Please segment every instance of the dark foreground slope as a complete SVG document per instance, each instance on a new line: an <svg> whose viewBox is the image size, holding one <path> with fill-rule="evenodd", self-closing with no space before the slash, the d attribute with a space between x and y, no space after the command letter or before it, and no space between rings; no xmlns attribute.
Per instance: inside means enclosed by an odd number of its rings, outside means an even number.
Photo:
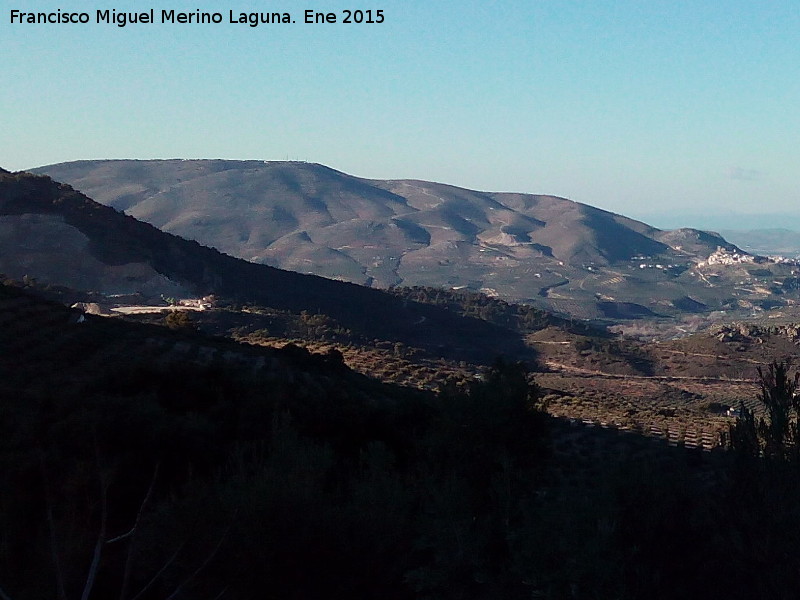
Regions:
<svg viewBox="0 0 800 600"><path fill-rule="evenodd" d="M523 344L505 329L477 319L460 317L438 307L426 305L353 284L286 271L237 259L191 241L164 232L92 200L68 186L54 182L48 177L0 172L0 242L5 250L0 256L0 271L13 278L36 277L42 282L110 293L141 291L171 295L180 290L197 295L215 294L232 301L253 303L294 312L323 313L358 335L407 343L441 353L487 361L499 354L526 354Z"/></svg>
<svg viewBox="0 0 800 600"><path fill-rule="evenodd" d="M464 599L595 598L792 598L800 562L794 549L800 530L797 464L689 451L630 434L551 422L537 410L539 394L518 364L497 364L484 381L448 387L438 396L381 385L344 368L335 353L314 356L295 348L267 350L163 328L83 315L0 285L0 574L0 596L17 600L48 598L127 599L312 598Z"/></svg>
<svg viewBox="0 0 800 600"><path fill-rule="evenodd" d="M347 369L338 354L314 355L295 347L273 350L237 344L227 340L87 315L33 297L10 286L0 286L0 549L0 596L17 600L52 597L73 598L263 598L379 597L410 598L437 572L439 545L449 555L449 542L438 539L438 523L452 500L446 487L450 481L469 496L457 499L489 515L486 491L501 456L527 465L542 455L544 417L533 409L535 393L517 367L491 377L495 395L479 405L457 392L441 397L380 384ZM473 539L482 561L493 562L490 537L479 532ZM441 485L444 503L426 496ZM510 435L497 437L493 424ZM472 583L453 580L459 588Z"/></svg>

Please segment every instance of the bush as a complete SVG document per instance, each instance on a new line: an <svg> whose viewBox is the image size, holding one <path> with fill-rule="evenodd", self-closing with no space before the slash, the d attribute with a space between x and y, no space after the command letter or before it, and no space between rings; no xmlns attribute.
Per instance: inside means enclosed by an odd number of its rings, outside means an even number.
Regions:
<svg viewBox="0 0 800 600"><path fill-rule="evenodd" d="M196 327L192 319L188 313L188 311L182 310L170 311L167 315L164 320L165 325L171 329L176 330L194 330Z"/></svg>

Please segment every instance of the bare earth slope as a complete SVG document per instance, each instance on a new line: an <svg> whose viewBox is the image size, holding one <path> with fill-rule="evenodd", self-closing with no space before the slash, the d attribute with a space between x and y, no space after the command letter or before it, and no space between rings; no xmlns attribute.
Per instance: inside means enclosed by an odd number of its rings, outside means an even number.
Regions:
<svg viewBox="0 0 800 600"><path fill-rule="evenodd" d="M769 286L792 287L793 269L784 265L736 262L731 269L707 271L706 260L720 248L731 255L742 253L717 234L689 229L662 231L626 217L558 197L526 194L480 192L437 183L411 180L366 180L311 163L213 160L169 160L147 161L115 160L62 163L34 170L68 183L99 201L162 229L247 260L372 286L426 285L477 290L569 313L580 318L621 318L722 310L770 309L774 295Z"/></svg>

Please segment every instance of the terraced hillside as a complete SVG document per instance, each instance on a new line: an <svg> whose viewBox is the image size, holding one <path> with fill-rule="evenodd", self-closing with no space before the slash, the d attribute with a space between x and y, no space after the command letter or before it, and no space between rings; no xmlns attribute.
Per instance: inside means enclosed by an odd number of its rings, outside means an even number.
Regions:
<svg viewBox="0 0 800 600"><path fill-rule="evenodd" d="M741 342L718 342L716 333L656 344L647 344L619 337L579 322L570 322L526 306L517 306L477 294L420 288L395 290L400 296L438 305L458 315L468 314L505 328L508 335L523 339L537 361L528 362L546 393L550 414L600 426L664 437L672 430L672 442L685 439L690 446L697 436L703 435L705 448L717 447L735 419L728 413L742 402L754 409L757 405L756 367L783 357L793 348L791 340L775 337L742 349ZM251 306L240 312L226 307L192 314L192 319L202 330L277 349L289 341L317 353L338 352L351 369L386 382L426 390L440 390L450 380L469 380L483 375L486 365L434 355L412 345L358 338L321 315L293 315L263 307ZM140 315L126 317L140 321L163 322L163 315Z"/></svg>

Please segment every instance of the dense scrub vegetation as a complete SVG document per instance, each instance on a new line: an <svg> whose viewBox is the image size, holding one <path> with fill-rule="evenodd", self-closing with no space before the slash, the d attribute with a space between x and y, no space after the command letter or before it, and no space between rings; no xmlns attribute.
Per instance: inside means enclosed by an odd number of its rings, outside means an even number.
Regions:
<svg viewBox="0 0 800 600"><path fill-rule="evenodd" d="M86 385L52 394L4 394L2 403L0 585L8 597L165 598L178 591L195 598L234 597L411 597L416 592L449 594L453 589L499 589L510 584L506 561L509 551L503 508L510 500L503 486L530 485L528 473L547 447L543 415L536 410L537 393L520 364L499 365L488 373L486 381L454 384L439 397L385 388L352 375L335 356L312 355L294 346L277 354L291 372L261 377L232 366L201 367L187 363L158 367L144 360L105 373ZM486 579L477 585L474 574Z"/></svg>
<svg viewBox="0 0 800 600"><path fill-rule="evenodd" d="M189 327L168 328L86 316L83 323L67 308L33 299L21 290L0 286L0 565L0 598L18 600L49 598L382 598L794 598L800 559L794 549L800 530L795 381L784 364L762 370L764 417L746 412L730 436L735 452L703 453L628 434L556 422L544 413L542 393L522 363L499 360L479 378L451 380L435 394L384 385L349 371L336 351L314 354L293 345L275 351L207 337Z"/></svg>
<svg viewBox="0 0 800 600"><path fill-rule="evenodd" d="M603 329L578 320L558 316L550 312L529 305L509 303L501 299L466 290L455 290L420 286L391 288L392 293L406 300L443 307L459 315L478 319L520 333L534 332L552 325L572 333L602 337L608 337L608 333Z"/></svg>

